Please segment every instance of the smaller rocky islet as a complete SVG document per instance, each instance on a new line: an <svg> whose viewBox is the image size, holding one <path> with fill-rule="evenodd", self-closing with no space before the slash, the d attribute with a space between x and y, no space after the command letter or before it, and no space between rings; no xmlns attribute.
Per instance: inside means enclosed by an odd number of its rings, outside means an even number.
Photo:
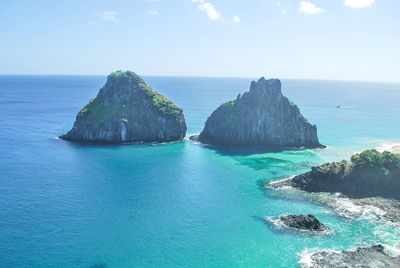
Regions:
<svg viewBox="0 0 400 268"><path fill-rule="evenodd" d="M352 156L350 161L334 162L325 164L315 167L309 172L296 176L285 182L294 187L309 192L329 192L334 193L339 192L349 197L356 198L374 197L378 196L391 199L400 200L400 155L389 152L382 153L373 149L361 152Z"/></svg>
<svg viewBox="0 0 400 268"><path fill-rule="evenodd" d="M96 98L93 99L79 111L72 129L66 134L59 137L63 139L81 142L108 143L151 142L168 142L181 140L185 137L187 128L182 109L146 84L142 78L133 72L129 71L117 71L110 74L107 78L107 82L100 90Z"/></svg>
<svg viewBox="0 0 400 268"><path fill-rule="evenodd" d="M280 216L279 218L287 227L303 231L310 231L319 232L324 231L327 229L324 224L320 221L314 216L310 214L306 215L288 215Z"/></svg>

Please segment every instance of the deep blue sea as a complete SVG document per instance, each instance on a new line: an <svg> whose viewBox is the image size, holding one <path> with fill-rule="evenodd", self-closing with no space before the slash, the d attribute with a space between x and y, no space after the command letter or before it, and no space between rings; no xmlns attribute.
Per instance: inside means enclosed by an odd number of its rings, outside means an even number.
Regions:
<svg viewBox="0 0 400 268"><path fill-rule="evenodd" d="M331 208L309 199L298 193L265 189L263 182L308 171L312 165L349 158L352 153L400 141L400 84L306 80L282 80L282 93L300 107L301 112L312 123L317 124L320 142L327 145L327 149L266 152L228 150L220 151L187 141L172 144L108 146L80 145L55 138L72 128L76 114L98 91L105 82L106 76L3 76L0 82L0 267L106 267L296 267L302 253L312 250L332 248L338 250L373 244L379 242L391 245L400 244L400 232L398 227L368 217L368 212L357 218L342 217ZM143 77L151 86L183 109L188 127L188 135L200 132L209 114L222 103L248 90L252 78ZM314 214L335 232L330 235L314 235L298 234L276 229L266 223L262 218L294 213Z"/></svg>

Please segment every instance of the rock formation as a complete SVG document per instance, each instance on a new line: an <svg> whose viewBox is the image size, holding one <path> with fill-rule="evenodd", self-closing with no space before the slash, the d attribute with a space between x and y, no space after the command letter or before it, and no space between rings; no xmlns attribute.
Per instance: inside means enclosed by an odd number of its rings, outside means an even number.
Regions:
<svg viewBox="0 0 400 268"><path fill-rule="evenodd" d="M250 91L238 96L235 100L229 101L223 104L213 112L207 120L204 128L198 138L201 142L213 145L225 147L246 147L269 148L296 147L317 148L324 147L319 143L317 135L317 129L315 125L311 125L301 114L298 107L281 94L281 82L277 79L266 80L263 77L256 82L251 82Z"/></svg>
<svg viewBox="0 0 400 268"><path fill-rule="evenodd" d="M314 216L309 214L307 215L293 215L281 216L279 217L282 222L288 227L299 230L314 231L322 231L326 230L326 228L323 223L322 223Z"/></svg>
<svg viewBox="0 0 400 268"><path fill-rule="evenodd" d="M181 140L185 137L186 131L186 124L182 110L170 101L147 85L141 77L130 71L126 72L118 71L110 74L107 78L107 82L100 90L96 98L92 99L88 104L79 111L72 129L66 134L60 137L67 140L84 142L107 143L150 142L168 142Z"/></svg>
<svg viewBox="0 0 400 268"><path fill-rule="evenodd" d="M313 167L311 171L304 174L299 175L288 181L291 186L310 192L340 192L350 197L358 198L379 196L382 197L400 200L400 155L388 152L380 153L375 150L368 150L358 154L353 155L350 162L345 161L325 164L317 167Z"/></svg>
<svg viewBox="0 0 400 268"><path fill-rule="evenodd" d="M387 254L384 250L384 246L378 244L374 246L370 247L357 248L356 250L350 251L344 251L338 252L329 250L317 252L304 257L300 262L301 267L305 268L320 267L372 267L391 268L400 267L400 257L393 257Z"/></svg>

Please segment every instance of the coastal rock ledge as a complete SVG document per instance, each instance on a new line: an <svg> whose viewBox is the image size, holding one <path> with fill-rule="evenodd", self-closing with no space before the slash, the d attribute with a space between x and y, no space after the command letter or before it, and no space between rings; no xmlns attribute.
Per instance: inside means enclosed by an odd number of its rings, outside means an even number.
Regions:
<svg viewBox="0 0 400 268"><path fill-rule="evenodd" d="M72 129L60 138L67 140L83 142L106 143L154 142L168 142L181 140L185 137L186 131L186 124L182 109L179 108L170 101L147 85L142 78L133 72L129 71L124 72L118 71L110 74L107 78L107 82L100 90L96 98L92 99L88 104L79 111Z"/></svg>
<svg viewBox="0 0 400 268"><path fill-rule="evenodd" d="M353 155L350 162L344 160L341 162L328 163L315 167L309 172L296 176L289 180L281 182L308 192L329 192L333 193L340 192L349 197L356 198L363 198L380 196L384 198L400 200L400 155L387 152L381 153L375 150L367 150Z"/></svg>
<svg viewBox="0 0 400 268"><path fill-rule="evenodd" d="M309 123L305 117L301 114L298 107L281 94L281 82L277 79L273 79L267 80L262 77L257 82L252 81L249 92L244 93L243 95L239 94L235 100L228 101L215 110L207 120L204 128L197 139L203 143L224 147L246 147L269 148L286 148L290 147L321 148L326 147L319 143L317 135L317 127Z"/></svg>

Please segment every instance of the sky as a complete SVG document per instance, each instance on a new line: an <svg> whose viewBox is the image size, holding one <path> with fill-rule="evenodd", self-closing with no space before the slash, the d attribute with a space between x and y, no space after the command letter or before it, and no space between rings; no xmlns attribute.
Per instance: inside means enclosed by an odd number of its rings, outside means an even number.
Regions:
<svg viewBox="0 0 400 268"><path fill-rule="evenodd" d="M246 77L288 78L400 82L400 0L208 0L71 0L65 1L25 0L0 0L0 74L106 74L116 70L131 70L142 75Z"/></svg>

